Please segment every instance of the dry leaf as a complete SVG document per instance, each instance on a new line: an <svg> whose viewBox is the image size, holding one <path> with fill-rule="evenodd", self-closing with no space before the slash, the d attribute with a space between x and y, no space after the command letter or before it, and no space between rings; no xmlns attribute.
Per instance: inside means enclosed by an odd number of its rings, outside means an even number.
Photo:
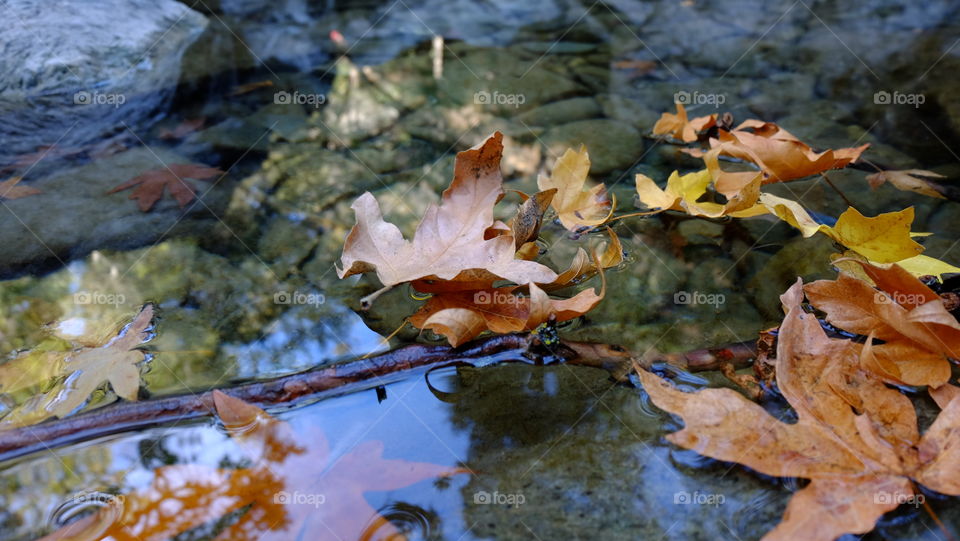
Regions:
<svg viewBox="0 0 960 541"><path fill-rule="evenodd" d="M623 262L623 249L619 238L610 227L606 227L609 239L603 250L599 252L599 257L591 258L583 248L579 248L567 269L558 275L557 279L548 284L540 284L545 291L552 291L579 284L592 277L601 269L606 269L618 266Z"/></svg>
<svg viewBox="0 0 960 541"><path fill-rule="evenodd" d="M946 178L931 171L913 169L909 170L890 170L878 172L865 177L873 190L887 181L901 191L910 191L931 197L945 199L942 186L935 182L921 177L936 178Z"/></svg>
<svg viewBox="0 0 960 541"><path fill-rule="evenodd" d="M759 197L760 202L768 208L770 212L801 231L804 237L809 237L818 232L822 232L834 240L874 262L889 263L901 261L918 255L923 251L923 247L911 239L910 229L914 216L914 211L912 207L896 212L886 213L873 217L865 217L852 207L847 209L838 219L834 227L822 224L813 219L799 203L765 193Z"/></svg>
<svg viewBox="0 0 960 541"><path fill-rule="evenodd" d="M129 199L138 199L138 206L142 212L147 212L163 197L164 191L168 189L181 209L196 197L195 188L184 179L207 180L225 173L219 169L205 166L188 164L172 164L165 167L147 171L111 189L106 193L114 193L136 186L135 190L130 194Z"/></svg>
<svg viewBox="0 0 960 541"><path fill-rule="evenodd" d="M747 217L767 213L767 209L756 202L759 196L759 174L728 173L721 171L715 162L705 155L709 168L682 176L675 170L668 179L666 188L661 190L651 178L641 174L636 174L636 187L640 202L652 209L667 210L679 210L695 216L716 217L727 215L735 217ZM730 195L726 204L697 201L706 194L708 186L719 180Z"/></svg>
<svg viewBox="0 0 960 541"><path fill-rule="evenodd" d="M497 132L478 147L459 153L456 159L454 180L448 189L444 191L440 206L432 205L426 210L412 241L407 241L395 225L385 222L376 199L368 192L359 197L352 206L358 220L346 239L341 260L343 268L338 270L339 278L374 271L384 286L424 279L453 282L491 283L497 279L506 279L516 283L551 282L557 275L543 264L514 258L516 247L513 235L503 234L485 240L485 233L494 223L493 208L503 195L500 161L502 154L502 134Z"/></svg>
<svg viewBox="0 0 960 541"><path fill-rule="evenodd" d="M85 348L66 354L58 368L59 375L65 376L48 391L37 395L13 410L0 421L0 429L32 424L54 416L62 418L68 416L87 402L94 391L106 382L110 383L116 395L127 400L136 401L140 385L140 363L145 360L144 352L135 348L150 339L154 312L152 305L147 304L119 334L100 347Z"/></svg>
<svg viewBox="0 0 960 541"><path fill-rule="evenodd" d="M717 114L712 114L707 116L697 117L688 121L687 113L684 107L681 103L676 103L677 114L668 113L666 112L662 114L661 118L657 121L652 130L654 135L670 135L679 140L686 142L692 142L697 140L699 132L707 130L715 125L717 120Z"/></svg>
<svg viewBox="0 0 960 541"><path fill-rule="evenodd" d="M764 184L793 180L821 173L825 171L844 167L850 163L856 161L869 144L854 148L844 148L817 153L790 133L773 123L767 123L756 120L747 120L732 131L720 130L719 139L710 139L711 147L717 149L723 154L754 163L765 173Z"/></svg>
<svg viewBox="0 0 960 541"><path fill-rule="evenodd" d="M543 191L556 188L557 192L551 203L564 227L573 232L602 224L612 215L613 206L607 196L605 187L602 183L584 191L590 166L590 162L586 146L581 146L580 150L567 149L556 162L549 177L541 175L538 178L538 188Z"/></svg>
<svg viewBox="0 0 960 541"><path fill-rule="evenodd" d="M943 274L950 273L960 273L960 268L937 259L922 254L898 261L896 263L915 276L933 275L941 279Z"/></svg>
<svg viewBox="0 0 960 541"><path fill-rule="evenodd" d="M42 193L41 190L27 186L17 184L23 179L20 177L13 177L4 181L0 182L0 200L12 200Z"/></svg>
<svg viewBox="0 0 960 541"><path fill-rule="evenodd" d="M408 321L419 329L430 329L447 338L451 345L455 347L475 337L482 332L487 330L499 333L531 331L554 316L558 322L566 321L580 316L595 307L605 295L603 290L598 294L592 289L585 290L568 299L552 299L540 288L530 283L528 287L529 294L522 296L518 293L520 286L444 293L432 296Z"/></svg>
<svg viewBox="0 0 960 541"><path fill-rule="evenodd" d="M519 207L516 215L509 226L508 230L513 232L516 246L518 250L525 244L536 240L539 235L543 217L557 192L556 187L535 194L527 198Z"/></svg>
<svg viewBox="0 0 960 541"><path fill-rule="evenodd" d="M637 367L643 384L656 406L682 417L686 428L667 436L671 442L716 459L740 463L769 476L810 478L811 482L793 495L780 524L765 536L766 540L831 540L848 533L861 534L870 531L882 514L915 497L912 480L945 494L960 495L960 432L955 429L960 421L960 400L953 400L921 438L918 433L916 415L909 398L860 369L858 362L861 345L851 341L828 339L814 316L801 310L802 284L799 280L781 298L787 314L780 328L777 358L777 383L784 397L797 412L798 422L789 425L776 419L759 406L731 389L707 389L692 393L681 392L661 378Z"/></svg>
<svg viewBox="0 0 960 541"><path fill-rule="evenodd" d="M864 366L887 381L898 384L939 386L947 382L951 373L951 367L947 357L957 358L960 354L960 324L945 308L939 296L906 271L895 265L887 269L873 266L865 262L857 262L881 290L874 289L869 283L846 274L841 274L836 281L822 280L805 285L804 289L811 304L825 313L828 322L841 329L883 340L884 344L874 345L870 339L861 356Z"/></svg>

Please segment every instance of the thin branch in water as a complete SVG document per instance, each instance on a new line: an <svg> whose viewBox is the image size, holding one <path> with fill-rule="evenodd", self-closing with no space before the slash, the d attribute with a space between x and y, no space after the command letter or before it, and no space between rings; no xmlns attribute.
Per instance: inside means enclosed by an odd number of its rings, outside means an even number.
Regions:
<svg viewBox="0 0 960 541"><path fill-rule="evenodd" d="M820 173L820 175L827 183L844 201L849 207L853 208L859 212L859 210L845 195L829 178L825 173Z"/></svg>

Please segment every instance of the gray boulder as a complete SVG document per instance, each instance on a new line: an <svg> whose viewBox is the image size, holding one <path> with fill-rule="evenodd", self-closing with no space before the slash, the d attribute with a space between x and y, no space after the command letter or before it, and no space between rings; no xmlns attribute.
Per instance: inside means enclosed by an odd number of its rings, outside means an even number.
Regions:
<svg viewBox="0 0 960 541"><path fill-rule="evenodd" d="M61 148L81 148L125 130L124 124L135 131L146 127L171 97L179 78L181 58L186 48L201 34L208 22L204 16L173 0L102 0L95 2L76 0L54 0L47 2L28 0L7 0L3 8L6 23L0 37L0 142L0 164L13 162L15 156L34 152L40 147L56 144Z"/></svg>

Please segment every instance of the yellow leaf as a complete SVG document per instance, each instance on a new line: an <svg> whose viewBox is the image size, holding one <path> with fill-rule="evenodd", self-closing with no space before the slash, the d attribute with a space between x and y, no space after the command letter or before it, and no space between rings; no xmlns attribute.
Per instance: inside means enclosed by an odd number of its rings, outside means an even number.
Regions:
<svg viewBox="0 0 960 541"><path fill-rule="evenodd" d="M697 133L710 128L716 124L717 114L699 117L689 120L683 104L676 102L677 114L664 112L653 128L653 134L658 135L671 135L677 139L687 142L692 142L697 140Z"/></svg>
<svg viewBox="0 0 960 541"><path fill-rule="evenodd" d="M801 231L803 237L808 238L820 231L826 231L830 229L828 226L819 223L814 220L799 203L767 193L763 193L759 198L760 202L773 214L782 220Z"/></svg>
<svg viewBox="0 0 960 541"><path fill-rule="evenodd" d="M940 278L943 273L960 273L960 268L957 267L935 258L923 255L918 255L899 261L896 263L914 275L917 276L932 275Z"/></svg>
<svg viewBox="0 0 960 541"><path fill-rule="evenodd" d="M651 178L642 174L637 174L635 178L636 188L640 202L649 208L653 209L670 210L682 210L679 204L681 198L679 194L672 190L668 179L667 190L661 190ZM671 180L678 174L675 172L670 178Z"/></svg>
<svg viewBox="0 0 960 541"><path fill-rule="evenodd" d="M728 215L736 217L746 217L759 215L768 212L765 207L756 203L760 194L759 189L762 177L760 172L729 173L721 170L716 161L717 152L711 152L704 158L709 168L681 176L676 170L668 177L666 189L662 190L649 177L640 174L636 175L636 187L640 201L648 207L663 210L677 210L684 211L693 216L716 217ZM712 182L728 199L726 204L698 201L706 192Z"/></svg>
<svg viewBox="0 0 960 541"><path fill-rule="evenodd" d="M603 184L597 184L588 190L584 190L591 162L586 147L582 145L579 151L569 149L557 160L549 177L541 175L538 179L538 186L541 192L556 188L557 192L551 203L564 227L571 231L576 231L584 227L596 226L606 221L612 213L613 209Z"/></svg>
<svg viewBox="0 0 960 541"><path fill-rule="evenodd" d="M886 213L873 217L865 217L853 208L848 208L839 218L833 229L836 233L835 240L873 261L881 263L894 263L918 255L923 251L923 247L910 238L910 227L914 218L914 209L910 207L897 212Z"/></svg>
<svg viewBox="0 0 960 541"><path fill-rule="evenodd" d="M889 263L898 262L918 255L923 251L923 247L911 239L910 228L914 215L913 207L897 212L886 213L873 217L865 217L853 208L848 208L839 218L833 227L816 222L799 203L769 194L761 194L760 200L772 213L801 231L804 237L809 237L816 233L821 232L850 249L877 263Z"/></svg>

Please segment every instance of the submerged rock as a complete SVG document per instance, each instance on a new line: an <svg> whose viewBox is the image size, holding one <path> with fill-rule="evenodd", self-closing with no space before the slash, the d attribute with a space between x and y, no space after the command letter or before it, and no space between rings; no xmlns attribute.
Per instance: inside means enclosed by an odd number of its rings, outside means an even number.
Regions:
<svg viewBox="0 0 960 541"><path fill-rule="evenodd" d="M225 203L226 193L221 187L211 189L211 181L188 181L196 187L203 202L187 206L183 212L174 200L167 196L158 201L150 212L142 212L134 201L128 199L130 191L108 194L113 187L148 170L162 168L167 164L191 163L189 159L160 148L152 150L140 147L84 165L60 171L31 183L32 187L42 190L41 194L3 202L8 212L0 213L0 276L9 276L28 270L39 271L46 267L56 266L100 248L128 249L141 246L165 235L190 233L217 221L208 208L219 208Z"/></svg>
<svg viewBox="0 0 960 541"><path fill-rule="evenodd" d="M600 175L614 171L627 169L642 156L644 145L642 137L638 131L630 125L612 119L592 119L558 125L546 133L543 138L548 147L555 156L559 156L567 148L576 148L581 144L586 145L590 156L591 164L590 172L594 175Z"/></svg>
<svg viewBox="0 0 960 541"><path fill-rule="evenodd" d="M4 143L0 149L0 163L15 161L17 155L34 152L40 147L55 144L63 148L84 147L127 129L137 131L148 126L154 117L171 98L179 76L181 57L187 47L200 35L207 23L204 16L173 0L106 0L98 2L66 1L39 3L28 0L8 0L3 6L6 22L0 41L3 60L0 64L0 138Z"/></svg>

